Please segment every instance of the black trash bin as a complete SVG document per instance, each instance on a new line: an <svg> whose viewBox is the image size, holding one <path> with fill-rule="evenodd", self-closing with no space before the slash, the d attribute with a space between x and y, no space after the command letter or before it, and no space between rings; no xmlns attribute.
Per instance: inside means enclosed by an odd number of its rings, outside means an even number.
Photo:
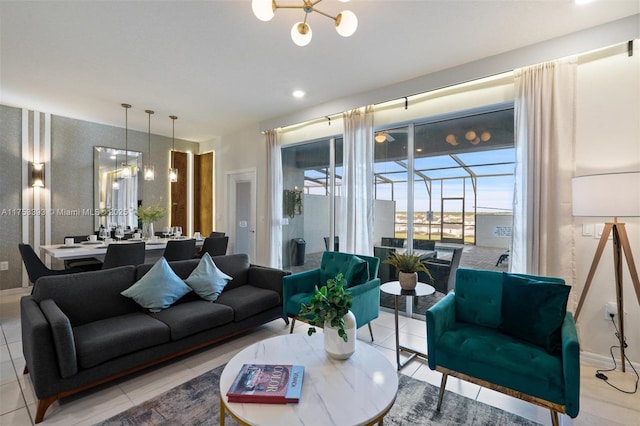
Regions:
<svg viewBox="0 0 640 426"><path fill-rule="evenodd" d="M295 249L294 261L293 266L300 266L304 265L305 255L306 241L302 238L294 238L293 241Z"/></svg>

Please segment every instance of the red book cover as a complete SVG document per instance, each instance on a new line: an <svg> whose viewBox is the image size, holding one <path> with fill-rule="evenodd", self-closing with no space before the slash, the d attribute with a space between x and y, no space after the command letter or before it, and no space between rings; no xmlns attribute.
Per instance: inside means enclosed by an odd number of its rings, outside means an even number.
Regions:
<svg viewBox="0 0 640 426"><path fill-rule="evenodd" d="M281 404L290 403L298 403L301 395L304 367L300 365L256 364L244 364L227 393L228 402Z"/></svg>

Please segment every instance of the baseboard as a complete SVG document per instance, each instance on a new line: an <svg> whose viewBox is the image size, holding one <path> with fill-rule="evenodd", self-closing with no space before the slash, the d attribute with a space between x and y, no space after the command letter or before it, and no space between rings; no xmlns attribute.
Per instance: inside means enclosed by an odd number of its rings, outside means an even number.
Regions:
<svg viewBox="0 0 640 426"><path fill-rule="evenodd" d="M31 293L32 287L33 286L30 286L26 287L20 287L2 290L0 290L0 296L8 296L18 294L23 294L27 295Z"/></svg>
<svg viewBox="0 0 640 426"><path fill-rule="evenodd" d="M581 363L590 364L598 368L612 368L613 364L612 359L610 355L603 355L590 352L580 352L580 359ZM632 364L636 370L640 370L640 366L638 362L633 362ZM621 363L619 358L615 358L616 364L620 369Z"/></svg>

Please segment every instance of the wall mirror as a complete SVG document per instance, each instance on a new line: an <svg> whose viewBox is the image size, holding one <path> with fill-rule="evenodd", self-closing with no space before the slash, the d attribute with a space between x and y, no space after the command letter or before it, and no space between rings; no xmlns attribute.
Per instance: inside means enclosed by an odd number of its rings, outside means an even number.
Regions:
<svg viewBox="0 0 640 426"><path fill-rule="evenodd" d="M142 152L97 146L94 149L94 208L96 209L95 222L96 230L101 226L108 227L121 226L126 229L128 227L135 229L139 223L135 211L142 201ZM129 164L133 174L130 178L123 175L124 164Z"/></svg>

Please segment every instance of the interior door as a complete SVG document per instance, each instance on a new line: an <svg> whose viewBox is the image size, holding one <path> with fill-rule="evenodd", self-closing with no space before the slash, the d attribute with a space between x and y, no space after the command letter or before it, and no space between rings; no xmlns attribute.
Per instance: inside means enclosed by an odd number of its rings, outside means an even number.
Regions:
<svg viewBox="0 0 640 426"><path fill-rule="evenodd" d="M247 253L251 262L255 259L255 248L256 238L255 234L256 224L256 174L255 169L242 171L232 172L228 173L227 186L227 224L226 228L229 235L229 246L228 253Z"/></svg>

